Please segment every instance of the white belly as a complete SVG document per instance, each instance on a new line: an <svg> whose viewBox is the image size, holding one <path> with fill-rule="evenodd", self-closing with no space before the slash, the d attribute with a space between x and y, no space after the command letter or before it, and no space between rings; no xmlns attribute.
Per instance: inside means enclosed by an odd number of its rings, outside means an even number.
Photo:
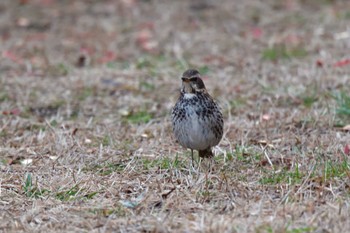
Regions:
<svg viewBox="0 0 350 233"><path fill-rule="evenodd" d="M207 120L205 121L199 118L194 111L192 113L191 110L189 115L183 123L178 125L175 128L175 134L178 140L181 145L187 148L198 150L203 150L216 145L219 143L219 139L216 138L211 128L210 121Z"/></svg>

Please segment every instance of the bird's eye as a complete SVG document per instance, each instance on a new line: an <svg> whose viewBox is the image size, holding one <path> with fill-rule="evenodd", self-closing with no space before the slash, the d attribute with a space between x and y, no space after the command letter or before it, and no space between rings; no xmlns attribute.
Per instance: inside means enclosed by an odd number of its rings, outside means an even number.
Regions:
<svg viewBox="0 0 350 233"><path fill-rule="evenodd" d="M196 77L192 77L194 78L190 78L190 81L193 82L197 82L198 78Z"/></svg>

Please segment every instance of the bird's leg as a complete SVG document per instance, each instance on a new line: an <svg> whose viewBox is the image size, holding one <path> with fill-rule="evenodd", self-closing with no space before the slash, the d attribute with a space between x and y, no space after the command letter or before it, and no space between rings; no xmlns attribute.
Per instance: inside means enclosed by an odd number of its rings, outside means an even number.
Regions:
<svg viewBox="0 0 350 233"><path fill-rule="evenodd" d="M191 155L192 163L192 167L194 167L194 160L193 153L193 149L191 149Z"/></svg>

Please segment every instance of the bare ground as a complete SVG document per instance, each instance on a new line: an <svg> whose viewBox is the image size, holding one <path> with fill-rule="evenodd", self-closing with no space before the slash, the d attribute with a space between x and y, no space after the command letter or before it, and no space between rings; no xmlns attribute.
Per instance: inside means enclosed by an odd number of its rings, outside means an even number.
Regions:
<svg viewBox="0 0 350 233"><path fill-rule="evenodd" d="M88 1L23 0L0 2L0 46L2 54L0 68L0 231L5 232L350 232L350 179L349 146L350 102L349 91L350 5L348 1L285 0L253 1L158 1L154 0ZM215 151L215 160L203 161L197 169L191 169L189 152L179 146L172 137L169 114L176 100L180 84L179 75L188 67L200 69L208 90L219 101L225 116L225 136Z"/></svg>

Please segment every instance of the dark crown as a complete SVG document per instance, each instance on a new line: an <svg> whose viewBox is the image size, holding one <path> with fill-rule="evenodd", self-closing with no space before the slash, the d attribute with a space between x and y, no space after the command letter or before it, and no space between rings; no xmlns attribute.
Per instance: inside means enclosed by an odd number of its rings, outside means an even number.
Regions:
<svg viewBox="0 0 350 233"><path fill-rule="evenodd" d="M183 74L183 77L192 77L198 75L199 75L199 71L194 69L190 69L186 70Z"/></svg>

